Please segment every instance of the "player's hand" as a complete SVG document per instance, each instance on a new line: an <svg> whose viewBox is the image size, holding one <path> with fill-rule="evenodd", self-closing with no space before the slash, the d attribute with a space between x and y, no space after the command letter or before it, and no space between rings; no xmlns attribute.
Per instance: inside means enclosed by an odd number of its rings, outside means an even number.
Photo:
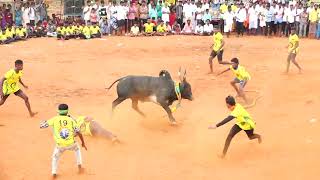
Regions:
<svg viewBox="0 0 320 180"><path fill-rule="evenodd" d="M212 125L207 128L209 129L216 129L218 127L216 125Z"/></svg>
<svg viewBox="0 0 320 180"><path fill-rule="evenodd" d="M87 150L87 148L85 144L86 143L82 143L82 147L86 150Z"/></svg>
<svg viewBox="0 0 320 180"><path fill-rule="evenodd" d="M24 85L24 88L26 89L30 88L26 85Z"/></svg>

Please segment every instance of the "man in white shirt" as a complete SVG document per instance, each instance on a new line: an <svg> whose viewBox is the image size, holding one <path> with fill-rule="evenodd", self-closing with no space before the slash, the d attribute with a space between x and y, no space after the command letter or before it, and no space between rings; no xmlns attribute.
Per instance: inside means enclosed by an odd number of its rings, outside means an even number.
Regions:
<svg viewBox="0 0 320 180"><path fill-rule="evenodd" d="M119 6L116 7L117 11L117 22L119 30L120 35L122 35L124 30L125 30L126 22L125 20L127 19L127 14L128 12L123 1L121 1Z"/></svg>
<svg viewBox="0 0 320 180"><path fill-rule="evenodd" d="M193 19L194 15L194 11L193 6L190 2L190 0L188 0L186 4L184 4L183 8L184 22L185 22L189 19L191 20L191 24L193 24L194 18Z"/></svg>
<svg viewBox="0 0 320 180"><path fill-rule="evenodd" d="M291 29L292 27L293 29L295 20L296 12L293 6L294 5L290 5L290 7L288 11L287 18L288 16L287 20L288 28L288 32L287 37L290 33L291 35Z"/></svg>
<svg viewBox="0 0 320 180"><path fill-rule="evenodd" d="M198 4L196 11L196 16L197 24L202 24L203 22L202 21L202 17L204 12L200 4Z"/></svg>
<svg viewBox="0 0 320 180"><path fill-rule="evenodd" d="M236 24L237 34L238 38L241 33L241 36L243 36L244 30L244 21L245 21L247 16L246 9L245 9L243 4L241 3L237 13L236 16Z"/></svg>
<svg viewBox="0 0 320 180"><path fill-rule="evenodd" d="M232 31L234 17L234 13L233 13L231 8L229 5L228 10L228 11L223 14L224 26L224 31L227 35L228 38L229 36Z"/></svg>
<svg viewBox="0 0 320 180"><path fill-rule="evenodd" d="M92 7L91 6L91 1L87 1L87 5L83 8L83 17L86 24L87 26L90 21L90 15Z"/></svg>
<svg viewBox="0 0 320 180"><path fill-rule="evenodd" d="M303 9L302 4L298 4L300 5L297 5L296 11L295 22L295 27L297 32L300 32L300 28L299 30L300 24L300 15L303 11Z"/></svg>
<svg viewBox="0 0 320 180"><path fill-rule="evenodd" d="M36 3L32 2L30 7L29 8L29 15L30 25L35 26L36 22L35 21L35 16L36 16L35 12L36 14L35 9L35 4Z"/></svg>
<svg viewBox="0 0 320 180"><path fill-rule="evenodd" d="M198 35L203 35L203 30L204 32L203 26L199 23L198 23L195 29L195 33L193 34Z"/></svg>
<svg viewBox="0 0 320 180"><path fill-rule="evenodd" d="M283 20L283 16L284 10L283 6L279 3L280 4L277 4L275 11L275 19L276 31L279 36L281 36L282 24Z"/></svg>
<svg viewBox="0 0 320 180"><path fill-rule="evenodd" d="M209 36L207 35L212 35L213 31L213 25L209 23L211 22L208 20L207 19L206 23L203 28L203 34Z"/></svg>
<svg viewBox="0 0 320 180"><path fill-rule="evenodd" d="M131 27L130 34L131 37L135 37L140 36L138 24L137 24L135 21L134 26Z"/></svg>
<svg viewBox="0 0 320 180"><path fill-rule="evenodd" d="M249 16L249 26L250 34L251 34L255 35L256 33L256 32L258 25L258 12L256 10L256 6L254 3L254 5L250 7L248 12Z"/></svg>

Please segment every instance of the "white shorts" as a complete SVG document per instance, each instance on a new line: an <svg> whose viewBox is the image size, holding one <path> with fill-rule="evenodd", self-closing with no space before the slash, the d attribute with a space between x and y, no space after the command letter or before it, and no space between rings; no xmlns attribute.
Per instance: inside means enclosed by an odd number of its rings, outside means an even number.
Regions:
<svg viewBox="0 0 320 180"><path fill-rule="evenodd" d="M260 21L260 27L265 27L266 25L266 21Z"/></svg>
<svg viewBox="0 0 320 180"><path fill-rule="evenodd" d="M258 24L257 20L252 20L254 21L250 21L249 24L249 29L257 29L258 25Z"/></svg>
<svg viewBox="0 0 320 180"><path fill-rule="evenodd" d="M232 24L225 24L224 27L224 32L232 32Z"/></svg>

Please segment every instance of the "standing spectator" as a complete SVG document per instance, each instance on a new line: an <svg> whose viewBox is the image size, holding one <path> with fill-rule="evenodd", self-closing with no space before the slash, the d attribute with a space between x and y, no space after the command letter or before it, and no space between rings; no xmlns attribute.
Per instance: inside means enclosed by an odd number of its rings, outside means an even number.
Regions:
<svg viewBox="0 0 320 180"><path fill-rule="evenodd" d="M247 14L243 4L241 2L240 7L240 9L238 11L236 15L236 24L237 34L238 38L241 33L241 36L243 36L244 30L244 21L246 20L247 16Z"/></svg>
<svg viewBox="0 0 320 180"><path fill-rule="evenodd" d="M211 23L212 17L210 13L209 14L209 9L206 9L205 14L204 12L203 19L202 18L203 22L207 22L208 19Z"/></svg>
<svg viewBox="0 0 320 180"><path fill-rule="evenodd" d="M314 5L314 9L310 12L309 17L310 24L309 27L309 38L314 38L315 36L317 23L318 15L318 6L316 5Z"/></svg>
<svg viewBox="0 0 320 180"><path fill-rule="evenodd" d="M89 21L90 23L91 9L92 9L91 5L91 1L87 1L87 5L83 8L83 18L85 22L86 25L88 25Z"/></svg>
<svg viewBox="0 0 320 180"><path fill-rule="evenodd" d="M153 3L151 6L151 8L149 8L149 18L152 19L157 19L157 12L156 7Z"/></svg>
<svg viewBox="0 0 320 180"><path fill-rule="evenodd" d="M169 8L167 3L166 2L162 8L162 21L164 21L165 25L168 21L169 23L169 18L170 8Z"/></svg>
<svg viewBox="0 0 320 180"><path fill-rule="evenodd" d="M129 8L128 15L128 22L129 20L128 25L128 29L132 30L131 29L131 27L134 25L136 17L136 14L138 10L135 3L131 3Z"/></svg>
<svg viewBox="0 0 320 180"><path fill-rule="evenodd" d="M109 35L110 33L110 27L106 18L104 18L100 24L101 30L101 34L104 35Z"/></svg>
<svg viewBox="0 0 320 180"><path fill-rule="evenodd" d="M183 9L184 18L184 22L189 19L192 25L194 23L192 23L194 19L193 20L194 15L193 6L190 1L191 0L188 0L187 3L188 4L184 4Z"/></svg>
<svg viewBox="0 0 320 180"><path fill-rule="evenodd" d="M160 18L161 20L162 16L162 6L163 8L162 0L158 1L158 2L156 6L157 18L155 19Z"/></svg>
<svg viewBox="0 0 320 180"><path fill-rule="evenodd" d="M31 26L35 26L36 15L35 4L34 2L31 2L31 6L29 8L29 12L28 16L29 14L30 24Z"/></svg>
<svg viewBox="0 0 320 180"><path fill-rule="evenodd" d="M172 29L173 27L173 26L176 22L177 18L176 20L177 16L176 18L176 13L174 9L172 9L169 15L169 24Z"/></svg>
<svg viewBox="0 0 320 180"><path fill-rule="evenodd" d="M282 24L283 28L283 35L287 36L288 34L288 23L289 25L288 21L288 17L290 12L289 4L287 3L286 2L284 9L283 22L283 26Z"/></svg>
<svg viewBox="0 0 320 180"><path fill-rule="evenodd" d="M307 8L305 7L304 6L303 11L300 15L300 16L299 20L300 18L299 32L299 36L302 37L306 37L306 33L308 21L308 17Z"/></svg>
<svg viewBox="0 0 320 180"><path fill-rule="evenodd" d="M265 34L266 20L266 15L267 11L265 7L265 4L263 4L260 8L260 13L259 17L260 23L259 21L260 31L263 36Z"/></svg>
<svg viewBox="0 0 320 180"><path fill-rule="evenodd" d="M141 6L139 7L140 21L140 30L142 31L143 28L142 28L147 21L148 17L148 15L149 11L145 1L143 1Z"/></svg>
<svg viewBox="0 0 320 180"><path fill-rule="evenodd" d="M255 36L258 25L258 12L256 10L256 6L254 3L254 5L250 7L248 12L249 18L249 29L250 33L249 31L250 34L254 34Z"/></svg>
<svg viewBox="0 0 320 180"><path fill-rule="evenodd" d="M316 37L319 41L320 39L320 13L318 13L318 21L317 28Z"/></svg>
<svg viewBox="0 0 320 180"><path fill-rule="evenodd" d="M195 14L196 14L196 18L197 24L201 24L202 25L203 24L202 20L203 12L204 12L201 6L201 2L198 2Z"/></svg>
<svg viewBox="0 0 320 180"><path fill-rule="evenodd" d="M182 0L179 0L178 3L175 8L176 14L177 22L180 26L181 28L183 24L183 9Z"/></svg>
<svg viewBox="0 0 320 180"><path fill-rule="evenodd" d="M233 13L231 8L229 5L228 10L228 11L223 14L224 26L224 32L227 33L227 37L229 37L229 36L232 31L234 17L234 13Z"/></svg>
<svg viewBox="0 0 320 180"><path fill-rule="evenodd" d="M121 1L120 4L120 6L117 6L117 18L118 26L120 34L121 36L125 30L126 31L125 29L126 25L127 14L128 12L123 1Z"/></svg>
<svg viewBox="0 0 320 180"><path fill-rule="evenodd" d="M19 8L16 8L15 13L15 25L17 26L21 26L22 24L22 12L21 7L17 7Z"/></svg>
<svg viewBox="0 0 320 180"><path fill-rule="evenodd" d="M13 14L11 12L11 7L10 3L7 7L7 9L5 11L5 19L7 26L13 26Z"/></svg>
<svg viewBox="0 0 320 180"><path fill-rule="evenodd" d="M275 19L276 31L279 36L281 36L282 27L283 17L284 10L283 6L279 3L277 7L276 6L275 15Z"/></svg>
<svg viewBox="0 0 320 180"><path fill-rule="evenodd" d="M106 6L104 1L102 0L101 0L100 5L98 10L99 18L103 20L103 19L107 18L108 14L107 12L108 8L108 6Z"/></svg>
<svg viewBox="0 0 320 180"><path fill-rule="evenodd" d="M265 36L267 36L268 34L269 38L272 33L272 21L274 13L269 4L268 3L266 10L266 15L265 13L266 19L266 29Z"/></svg>
<svg viewBox="0 0 320 180"><path fill-rule="evenodd" d="M91 11L90 16L90 20L91 24L95 24L98 23L98 16L96 10L97 9L92 8Z"/></svg>
<svg viewBox="0 0 320 180"><path fill-rule="evenodd" d="M47 9L49 8L49 4L48 6L44 1L45 0L42 0L39 7L40 15L40 20L43 21L46 17L47 19L48 14L47 13Z"/></svg>
<svg viewBox="0 0 320 180"><path fill-rule="evenodd" d="M299 24L300 26L300 15L303 11L303 9L302 4L298 4L300 5L297 5L295 17L295 28L298 35L300 31L300 29L298 28L300 28Z"/></svg>
<svg viewBox="0 0 320 180"><path fill-rule="evenodd" d="M291 4L289 9L288 12L287 24L288 28L286 36L290 36L288 35L291 34L291 30L294 26L295 20L296 12L292 4Z"/></svg>
<svg viewBox="0 0 320 180"><path fill-rule="evenodd" d="M21 11L22 9L22 22L24 27L27 27L27 24L30 23L29 14L29 2L28 2L24 4L23 5Z"/></svg>

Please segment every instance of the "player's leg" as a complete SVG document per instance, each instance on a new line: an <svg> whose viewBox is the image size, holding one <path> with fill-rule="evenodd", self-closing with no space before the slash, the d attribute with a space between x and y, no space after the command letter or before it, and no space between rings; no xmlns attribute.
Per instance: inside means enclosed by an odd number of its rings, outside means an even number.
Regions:
<svg viewBox="0 0 320 180"><path fill-rule="evenodd" d="M82 158L80 148L77 142L76 144L72 145L75 147L71 147L73 148L71 149L75 151L76 161L78 167L79 173L82 173L83 172L82 163Z"/></svg>
<svg viewBox="0 0 320 180"><path fill-rule="evenodd" d="M57 174L58 162L62 152L60 150L58 147L55 147L52 157L52 176L55 177L56 177Z"/></svg>
<svg viewBox="0 0 320 180"><path fill-rule="evenodd" d="M213 49L210 55L209 59L210 73L213 73L213 60L217 55L217 54Z"/></svg>
<svg viewBox="0 0 320 180"><path fill-rule="evenodd" d="M245 131L247 135L250 140L257 139L258 139L258 142L261 143L262 141L261 135L257 134L254 133L254 129L250 129L252 130L245 130Z"/></svg>
<svg viewBox="0 0 320 180"><path fill-rule="evenodd" d="M225 143L223 151L222 157L223 159L226 154L230 145L232 138L238 133L242 130L239 126L235 124L231 129L229 133L225 142Z"/></svg>
<svg viewBox="0 0 320 180"><path fill-rule="evenodd" d="M248 81L242 80L244 81L240 81L239 90L240 96L245 100L246 104L248 101L244 92L244 89L247 84Z"/></svg>
<svg viewBox="0 0 320 180"><path fill-rule="evenodd" d="M0 96L1 100L0 101L0 106L4 104L9 96L10 95L5 95L1 98Z"/></svg>
<svg viewBox="0 0 320 180"><path fill-rule="evenodd" d="M21 90L18 91L14 93L14 94L19 97L22 98L25 102L25 104L28 110L31 117L32 117L37 114L35 113L31 110L31 108L28 96Z"/></svg>
<svg viewBox="0 0 320 180"><path fill-rule="evenodd" d="M237 86L235 85L238 83L240 83L240 80L236 78L234 80L230 82L230 83L235 90L236 90L237 94L237 96L241 96L241 95Z"/></svg>
<svg viewBox="0 0 320 180"><path fill-rule="evenodd" d="M289 53L289 54L287 58L287 62L286 73L288 73L289 72L290 64L292 53Z"/></svg>
<svg viewBox="0 0 320 180"><path fill-rule="evenodd" d="M301 73L302 69L298 63L297 64L296 58L296 54L293 54L292 52L291 60L294 65L298 68L300 73Z"/></svg>
<svg viewBox="0 0 320 180"><path fill-rule="evenodd" d="M100 136L110 140L114 141L118 138L116 136L109 131L103 128L99 123L95 121L91 121L90 124L90 129L93 136Z"/></svg>
<svg viewBox="0 0 320 180"><path fill-rule="evenodd" d="M218 60L219 64L228 65L230 65L232 63L224 61L223 60L223 54L224 50L221 50L217 55Z"/></svg>

